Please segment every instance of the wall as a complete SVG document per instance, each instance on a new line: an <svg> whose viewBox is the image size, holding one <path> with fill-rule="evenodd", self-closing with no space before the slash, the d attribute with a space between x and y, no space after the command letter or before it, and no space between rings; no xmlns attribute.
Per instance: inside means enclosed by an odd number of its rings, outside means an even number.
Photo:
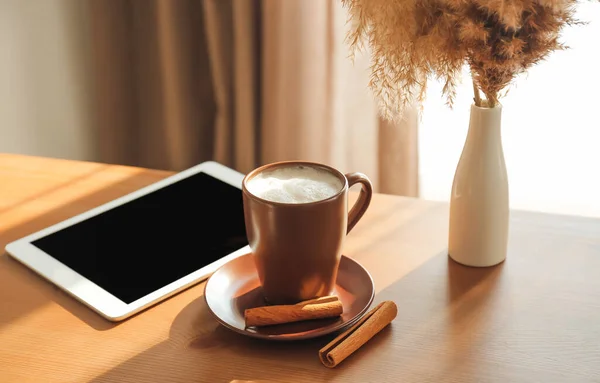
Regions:
<svg viewBox="0 0 600 383"><path fill-rule="evenodd" d="M0 152L19 153L72 159L93 160L95 156L89 135L94 131L90 128L89 111L91 89L86 71L89 66L87 61L87 27L84 22L85 2L77 0L38 1L34 0L0 0Z"/></svg>

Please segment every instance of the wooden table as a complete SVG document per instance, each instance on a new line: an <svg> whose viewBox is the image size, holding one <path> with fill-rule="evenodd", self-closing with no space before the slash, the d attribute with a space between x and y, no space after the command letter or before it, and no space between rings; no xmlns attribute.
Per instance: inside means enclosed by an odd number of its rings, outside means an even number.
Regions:
<svg viewBox="0 0 600 383"><path fill-rule="evenodd" d="M369 211L347 240L344 253L360 261L372 274L378 291L375 302L392 299L400 306L395 322L334 370L321 366L316 353L331 337L296 343L272 343L248 339L224 329L211 317L202 296L202 283L118 325L108 322L4 254L0 258L0 382L217 382L250 381L287 382L600 382L600 220L522 212L512 212L508 261L497 267L484 269L467 268L449 261L446 253L448 212L447 204L377 194ZM0 247L11 241L168 176L169 172L4 154L0 156Z"/></svg>

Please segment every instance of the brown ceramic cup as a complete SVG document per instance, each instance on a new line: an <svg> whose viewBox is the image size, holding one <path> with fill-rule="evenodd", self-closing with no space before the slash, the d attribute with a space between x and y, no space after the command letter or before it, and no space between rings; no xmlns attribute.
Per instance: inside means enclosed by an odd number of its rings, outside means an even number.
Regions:
<svg viewBox="0 0 600 383"><path fill-rule="evenodd" d="M288 304L331 294L335 284L343 244L346 236L361 218L369 206L372 195L372 184L365 174L357 173L343 174L330 166L306 161L284 161L270 164L260 167L247 174L242 183L245 222L247 235L265 298L270 304ZM341 189L332 197L314 202L302 203L285 203L269 201L252 194L247 187L248 181L262 172L280 167L299 165L313 167L327 171L338 178L342 184ZM348 211L348 191L350 186L360 183L362 187L355 205Z"/></svg>

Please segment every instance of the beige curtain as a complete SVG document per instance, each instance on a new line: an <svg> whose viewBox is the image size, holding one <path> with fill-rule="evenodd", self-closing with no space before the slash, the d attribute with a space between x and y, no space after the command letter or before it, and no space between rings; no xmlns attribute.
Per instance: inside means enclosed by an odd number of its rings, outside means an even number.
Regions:
<svg viewBox="0 0 600 383"><path fill-rule="evenodd" d="M362 171L372 178L379 192L416 196L418 192L417 152L417 118L414 113L398 125L378 120L375 104L367 88L369 77L369 59L367 54L357 56L353 64L344 41L347 25L345 11L338 0L307 1L303 0L91 0L90 14L96 102L97 140L102 161L174 170L179 170L212 158L244 173L263 163L289 159L304 159L327 163L345 171Z"/></svg>

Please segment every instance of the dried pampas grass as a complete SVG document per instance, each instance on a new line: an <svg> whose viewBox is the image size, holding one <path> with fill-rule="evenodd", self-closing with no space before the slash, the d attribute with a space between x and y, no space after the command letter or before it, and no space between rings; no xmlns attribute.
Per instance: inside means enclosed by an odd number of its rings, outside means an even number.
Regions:
<svg viewBox="0 0 600 383"><path fill-rule="evenodd" d="M380 108L384 118L395 119L402 116L407 105L424 100L428 78L441 79L444 83L443 93L449 106L453 104L456 93L456 87L463 65L468 64L472 73L475 105L493 107L499 102L500 95L516 76L547 57L552 51L565 49L559 38L559 33L564 26L578 23L574 18L575 0L341 0L344 6L348 9L352 26L348 39L352 49L360 49L366 44L371 48L372 60L370 86L380 103Z"/></svg>

